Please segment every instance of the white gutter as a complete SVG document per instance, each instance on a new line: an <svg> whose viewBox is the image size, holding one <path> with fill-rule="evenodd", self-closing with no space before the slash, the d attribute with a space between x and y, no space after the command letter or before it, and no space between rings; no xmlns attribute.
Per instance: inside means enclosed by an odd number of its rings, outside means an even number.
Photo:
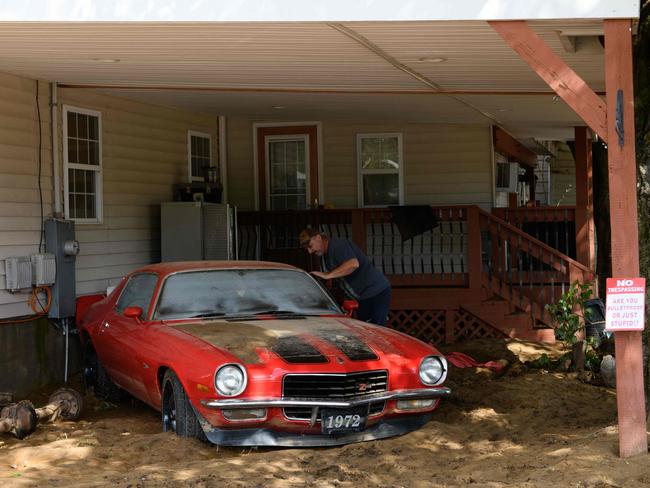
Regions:
<svg viewBox="0 0 650 488"><path fill-rule="evenodd" d="M51 137L52 155L53 177L54 205L54 216L62 216L61 197L61 189L58 145L58 111L57 88L57 82L51 82L51 127L52 133Z"/></svg>
<svg viewBox="0 0 650 488"><path fill-rule="evenodd" d="M228 188L227 179L227 148L226 125L226 116L218 116L218 139L219 161L220 176L222 187L222 203L227 203L227 186Z"/></svg>

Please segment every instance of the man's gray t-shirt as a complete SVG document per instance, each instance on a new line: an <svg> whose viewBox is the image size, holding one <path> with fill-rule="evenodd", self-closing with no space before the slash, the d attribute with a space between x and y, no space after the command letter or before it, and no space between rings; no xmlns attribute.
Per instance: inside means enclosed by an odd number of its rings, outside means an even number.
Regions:
<svg viewBox="0 0 650 488"><path fill-rule="evenodd" d="M336 268L346 261L356 258L359 263L359 267L351 274L342 278L345 284L346 292L356 299L361 300L367 299L375 296L387 289L390 285L388 279L378 270L374 266L365 254L353 243L349 239L333 237L328 240L327 254L322 256L322 264L323 270L327 272Z"/></svg>

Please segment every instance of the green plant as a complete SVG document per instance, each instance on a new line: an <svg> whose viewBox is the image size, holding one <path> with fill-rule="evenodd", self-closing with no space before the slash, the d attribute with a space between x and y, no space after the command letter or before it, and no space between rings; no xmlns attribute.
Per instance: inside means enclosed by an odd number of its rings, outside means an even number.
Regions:
<svg viewBox="0 0 650 488"><path fill-rule="evenodd" d="M591 311L585 307L586 301L590 299L592 295L591 284L575 281L556 303L545 306L555 326L555 337L569 346L573 346L577 341L577 333L585 328L585 319L588 319Z"/></svg>

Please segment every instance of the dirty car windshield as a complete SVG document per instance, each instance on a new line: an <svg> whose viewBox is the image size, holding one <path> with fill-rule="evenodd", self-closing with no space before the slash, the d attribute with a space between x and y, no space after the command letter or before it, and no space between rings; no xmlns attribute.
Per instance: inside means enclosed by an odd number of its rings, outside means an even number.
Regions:
<svg viewBox="0 0 650 488"><path fill-rule="evenodd" d="M212 270L185 272L172 275L165 280L156 308L154 319L173 319L204 316L224 316L248 314L281 312L309 315L340 313L339 308L310 276L301 271L270 269L241 269L237 270Z"/></svg>

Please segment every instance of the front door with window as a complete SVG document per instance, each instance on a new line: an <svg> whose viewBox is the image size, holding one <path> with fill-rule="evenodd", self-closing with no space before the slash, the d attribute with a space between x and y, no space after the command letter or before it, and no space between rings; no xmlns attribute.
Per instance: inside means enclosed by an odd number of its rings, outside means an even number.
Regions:
<svg viewBox="0 0 650 488"><path fill-rule="evenodd" d="M318 159L318 140L316 125L273 126L256 126L258 177L258 201L260 210L281 210L306 209L319 204Z"/></svg>
<svg viewBox="0 0 650 488"><path fill-rule="evenodd" d="M306 209L309 204L309 155L308 151L309 143L309 135L283 136L266 136L267 174L267 208L271 210Z"/></svg>

